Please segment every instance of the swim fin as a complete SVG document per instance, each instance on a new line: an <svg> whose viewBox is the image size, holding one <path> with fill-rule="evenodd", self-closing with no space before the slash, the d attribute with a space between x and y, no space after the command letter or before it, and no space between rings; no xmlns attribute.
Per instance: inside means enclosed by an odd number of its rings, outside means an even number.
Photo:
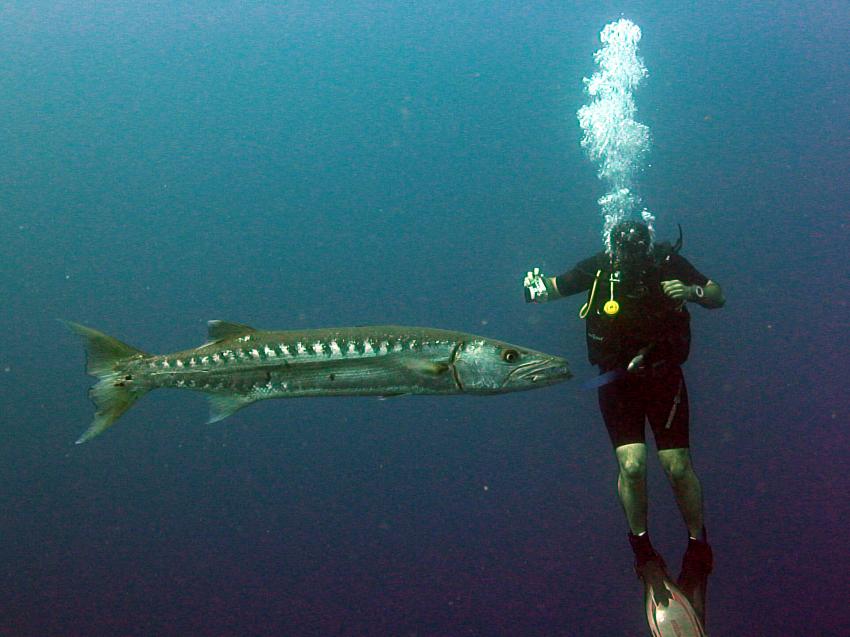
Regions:
<svg viewBox="0 0 850 637"><path fill-rule="evenodd" d="M653 637L706 637L703 626L687 597L670 579L662 558L658 557L645 561L638 573L644 583L645 604L647 620Z"/></svg>
<svg viewBox="0 0 850 637"><path fill-rule="evenodd" d="M702 540L689 538L688 546L682 561L681 570L677 582L680 589L690 601L701 622L705 625L706 619L706 608L707 586L708 577L713 567L713 555L712 550L704 535Z"/></svg>

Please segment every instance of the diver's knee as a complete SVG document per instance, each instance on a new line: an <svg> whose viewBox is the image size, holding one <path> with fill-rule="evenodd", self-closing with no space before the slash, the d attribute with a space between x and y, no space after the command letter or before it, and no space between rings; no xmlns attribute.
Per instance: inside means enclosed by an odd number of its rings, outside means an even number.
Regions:
<svg viewBox="0 0 850 637"><path fill-rule="evenodd" d="M662 466L670 481L676 483L680 482L689 478L693 471L689 455L686 451L685 453L668 454L659 454Z"/></svg>
<svg viewBox="0 0 850 637"><path fill-rule="evenodd" d="M645 478L646 472L646 464L644 459L636 457L628 457L620 460L619 467L620 477L625 480L631 482L641 481Z"/></svg>
<svg viewBox="0 0 850 637"><path fill-rule="evenodd" d="M618 447L615 451L619 467L619 475L621 480L632 482L642 481L645 477L646 473L646 445L639 443L633 443Z"/></svg>

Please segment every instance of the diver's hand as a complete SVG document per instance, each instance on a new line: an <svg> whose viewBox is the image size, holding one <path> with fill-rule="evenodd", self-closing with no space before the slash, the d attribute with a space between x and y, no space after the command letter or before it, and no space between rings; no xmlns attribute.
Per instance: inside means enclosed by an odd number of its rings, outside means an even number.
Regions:
<svg viewBox="0 0 850 637"><path fill-rule="evenodd" d="M650 344L639 350L636 356L631 359L627 366L627 372L632 373L638 373L645 372L646 357L649 352L654 348L654 344Z"/></svg>
<svg viewBox="0 0 850 637"><path fill-rule="evenodd" d="M644 365L645 353L641 352L633 358L631 360L627 366L627 372L632 373L636 373L644 370Z"/></svg>
<svg viewBox="0 0 850 637"><path fill-rule="evenodd" d="M555 297L554 291L554 286L549 278L544 275L536 266L532 271L528 271L523 281L525 297L526 302L543 303Z"/></svg>
<svg viewBox="0 0 850 637"><path fill-rule="evenodd" d="M696 296L694 288L697 286L690 286L685 284L679 280L669 280L661 282L661 286L664 293L670 298L675 301L683 304L688 301L694 300Z"/></svg>

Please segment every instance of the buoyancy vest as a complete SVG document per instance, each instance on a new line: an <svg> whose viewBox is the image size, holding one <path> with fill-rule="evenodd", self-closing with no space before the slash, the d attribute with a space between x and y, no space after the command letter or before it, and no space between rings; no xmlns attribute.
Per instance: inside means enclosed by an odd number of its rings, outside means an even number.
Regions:
<svg viewBox="0 0 850 637"><path fill-rule="evenodd" d="M661 243L654 247L651 261L641 271L632 273L614 270L609 256L604 253L598 254L596 280L589 293L588 302L582 313L586 320L586 337L589 361L605 370L624 366L644 348L651 347L645 361L649 366L664 363L679 365L687 359L690 347L690 317L686 307L677 303L665 295L660 282L674 277L666 272L676 249L668 243ZM605 312L605 305L612 300L616 301L617 311L613 313Z"/></svg>

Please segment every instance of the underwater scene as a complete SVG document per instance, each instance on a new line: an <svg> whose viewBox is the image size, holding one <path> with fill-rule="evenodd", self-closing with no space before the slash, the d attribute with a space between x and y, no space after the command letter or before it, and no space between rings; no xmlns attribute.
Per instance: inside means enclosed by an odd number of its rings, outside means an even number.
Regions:
<svg viewBox="0 0 850 637"><path fill-rule="evenodd" d="M0 5L0 636L382 636L403 637L850 636L850 475L848 471L850 240L850 9L846 2L526 2L256 1L11 0Z"/></svg>

